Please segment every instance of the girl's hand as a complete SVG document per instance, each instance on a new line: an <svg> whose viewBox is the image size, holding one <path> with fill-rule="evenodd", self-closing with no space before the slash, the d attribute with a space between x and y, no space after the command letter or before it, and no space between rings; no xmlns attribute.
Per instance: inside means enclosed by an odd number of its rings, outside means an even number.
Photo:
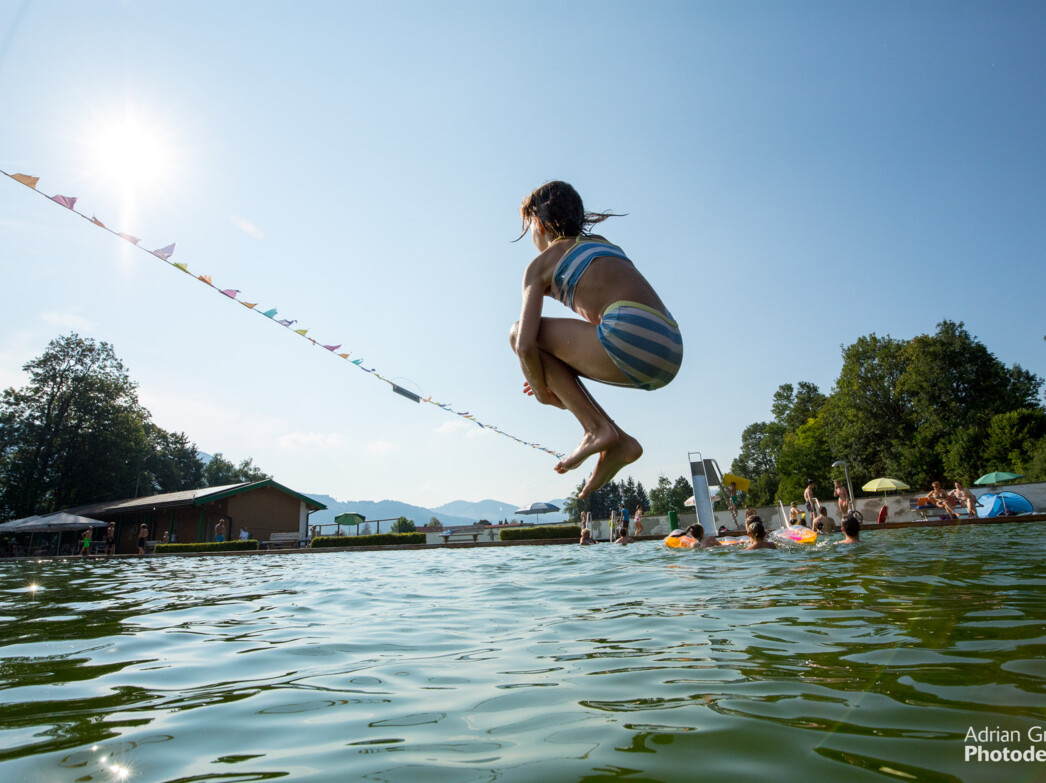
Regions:
<svg viewBox="0 0 1046 783"><path fill-rule="evenodd" d="M535 397L540 403L564 409L566 407L545 385L544 389L544 394L540 394L536 393L535 389L528 381L524 383L523 390L524 394Z"/></svg>

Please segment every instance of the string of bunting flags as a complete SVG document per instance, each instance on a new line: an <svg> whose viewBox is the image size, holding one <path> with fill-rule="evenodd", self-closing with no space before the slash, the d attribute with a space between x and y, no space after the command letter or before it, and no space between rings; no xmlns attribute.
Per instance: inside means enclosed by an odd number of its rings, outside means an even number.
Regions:
<svg viewBox="0 0 1046 783"><path fill-rule="evenodd" d="M195 274L189 270L188 264L171 260L176 248L176 242L155 250L149 250L141 244L141 239L130 234L112 229L92 214L91 217L75 208L79 198L62 195L48 195L37 188L39 177L18 173L12 174L0 169L0 174L18 182L51 201L71 211L96 226L128 242L141 251L192 277L220 294L271 321L295 333L313 345L318 346L374 377L390 385L393 392L417 403L427 403L472 422L482 429L490 430L519 444L543 451L560 459L565 455L547 447L521 439L495 426L481 422L471 413L456 410L449 404L434 400L431 395L424 398L384 377L374 368L365 367L363 358L352 358L352 352L342 351L342 344L328 344L320 342L309 336L307 328L291 328L299 321L295 319L277 318L278 313L276 308L261 309L258 302L250 302L240 298L241 290L232 288L222 288L214 283L209 274Z"/></svg>

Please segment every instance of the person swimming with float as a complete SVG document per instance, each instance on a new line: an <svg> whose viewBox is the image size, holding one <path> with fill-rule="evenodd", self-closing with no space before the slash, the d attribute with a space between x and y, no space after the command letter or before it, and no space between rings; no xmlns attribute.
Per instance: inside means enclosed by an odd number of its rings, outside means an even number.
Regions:
<svg viewBox="0 0 1046 783"><path fill-rule="evenodd" d="M520 208L524 236L529 230L538 253L524 273L521 316L511 329L510 342L520 362L525 380L523 392L541 403L566 409L574 415L584 431L576 450L556 464L555 470L562 474L581 465L589 456L598 455L596 466L577 497L585 498L642 455L642 445L621 429L592 397L581 379L650 391L667 385L679 372L683 351L680 329L660 298L622 249L586 230L615 214L586 212L577 190L563 181L550 181L526 196ZM543 317L542 313L544 296L555 298L579 315L580 319Z"/></svg>

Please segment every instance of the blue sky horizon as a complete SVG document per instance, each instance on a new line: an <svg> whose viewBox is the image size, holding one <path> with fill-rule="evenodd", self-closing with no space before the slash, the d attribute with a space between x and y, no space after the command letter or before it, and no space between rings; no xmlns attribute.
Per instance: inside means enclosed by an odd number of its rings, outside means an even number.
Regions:
<svg viewBox="0 0 1046 783"><path fill-rule="evenodd" d="M624 471L647 485L687 473L687 453L696 450L728 467L746 425L767 419L777 386L809 380L827 392L840 371L840 348L869 333L905 338L932 332L942 319L960 321L1000 359L1046 377L1046 327L1040 314L1046 237L1046 104L1042 98L1046 5L1033 2L660 2L330 3L29 0L0 7L0 170L40 176L40 191L78 197L77 209L137 238L149 250L178 243L172 259L286 318L412 392L439 400L523 439L569 453L581 434L571 416L526 399L507 331L519 314L521 273L534 252L528 238L517 243L520 199L542 181L563 178L578 187L588 209L623 212L600 229L629 253L681 324L686 354L679 378L653 394L592 385L593 395L645 448L644 458ZM236 462L248 457L288 487L348 499L396 499L426 507L490 498L520 504L568 496L592 467L592 460L565 478L553 472L554 457L397 395L386 385L4 177L0 182L0 269L4 276L0 388L25 384L21 366L69 330L113 344L158 424ZM544 314L570 315L550 299Z"/></svg>

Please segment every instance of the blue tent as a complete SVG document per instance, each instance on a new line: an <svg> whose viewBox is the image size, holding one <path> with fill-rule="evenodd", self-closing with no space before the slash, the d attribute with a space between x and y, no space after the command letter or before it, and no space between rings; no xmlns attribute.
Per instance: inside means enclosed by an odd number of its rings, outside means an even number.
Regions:
<svg viewBox="0 0 1046 783"><path fill-rule="evenodd" d="M997 493L984 493L978 499L977 512L979 518L997 517L1004 511L1018 513L1029 513L1033 511L1031 503L1021 495L1011 492L1005 491Z"/></svg>

